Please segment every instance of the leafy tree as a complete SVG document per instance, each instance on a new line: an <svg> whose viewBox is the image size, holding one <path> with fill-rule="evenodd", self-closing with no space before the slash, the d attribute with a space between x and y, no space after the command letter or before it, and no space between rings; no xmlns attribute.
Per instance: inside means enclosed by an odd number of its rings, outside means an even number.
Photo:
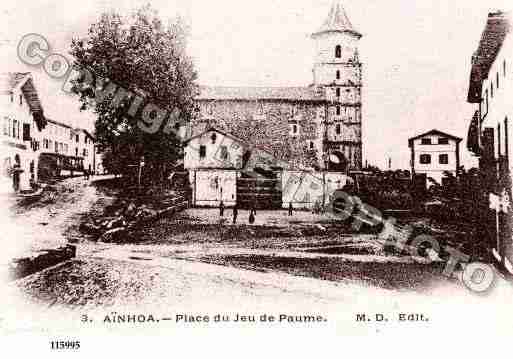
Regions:
<svg viewBox="0 0 513 359"><path fill-rule="evenodd" d="M75 57L74 67L80 74L73 82L73 91L78 94L82 110L91 109L96 114L95 133L99 148L106 156L105 167L110 171L134 176L133 168L144 158L147 177L153 182L161 180L181 155L180 140L176 134L177 122L183 126L193 118L195 111L194 98L197 93L196 76L192 61L186 53L186 42L187 28L179 18L165 25L154 10L148 5L127 16L122 16L114 12L103 14L97 23L91 24L87 38L72 40L71 53Z"/></svg>

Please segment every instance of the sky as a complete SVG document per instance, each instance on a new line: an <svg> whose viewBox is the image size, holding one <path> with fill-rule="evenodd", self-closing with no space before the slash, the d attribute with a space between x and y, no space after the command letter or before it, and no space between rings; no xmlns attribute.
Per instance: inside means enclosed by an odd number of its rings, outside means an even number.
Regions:
<svg viewBox="0 0 513 359"><path fill-rule="evenodd" d="M198 83L203 85L234 86L305 86L312 82L314 47L310 35L322 25L334 0L261 0L257 1L231 0L204 1L196 0L160 0L156 1L120 0L94 0L77 3L69 1L36 1L5 4L0 14L0 64L5 71L32 71L48 117L78 126L91 126L93 116L78 112L77 101L62 93L59 82L48 78L40 69L22 64L16 57L15 46L24 34L35 32L48 38L54 52L68 54L71 38L86 36L89 25L97 20L102 11L113 9L126 13L147 3L157 9L164 20L180 16L190 25L189 54L193 57L199 77ZM406 0L340 0L354 26L363 36L360 43L360 57L363 64L363 136L364 160L385 169L390 156L393 168L409 168L408 138L435 128L463 138L462 164L468 167L476 165L476 160L465 150L465 139L469 121L474 107L466 102L472 52L476 51L488 12L498 10L511 10L511 0L451 0L416 1Z"/></svg>

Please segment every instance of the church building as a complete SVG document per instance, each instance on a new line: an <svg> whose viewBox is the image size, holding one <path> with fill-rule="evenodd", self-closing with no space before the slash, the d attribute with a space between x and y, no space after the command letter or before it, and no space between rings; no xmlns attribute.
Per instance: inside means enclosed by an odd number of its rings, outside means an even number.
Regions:
<svg viewBox="0 0 513 359"><path fill-rule="evenodd" d="M269 153L290 169L312 169L342 172L362 169L362 67L358 53L358 43L362 35L352 25L342 5L335 2L322 26L311 35L316 51L313 66L313 83L303 87L200 87L200 92L196 99L199 113L197 117L192 123L192 135L195 136L213 128L238 138L246 145Z"/></svg>

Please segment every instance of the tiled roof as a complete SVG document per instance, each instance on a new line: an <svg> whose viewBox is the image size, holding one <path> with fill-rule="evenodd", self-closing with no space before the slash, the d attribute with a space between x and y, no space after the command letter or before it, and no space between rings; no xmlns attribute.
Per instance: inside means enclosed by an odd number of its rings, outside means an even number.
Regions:
<svg viewBox="0 0 513 359"><path fill-rule="evenodd" d="M315 87L220 87L200 86L200 94L195 98L198 100L280 100L303 101L325 101L325 99L322 92L316 93Z"/></svg>
<svg viewBox="0 0 513 359"><path fill-rule="evenodd" d="M411 138L409 138L408 142L410 148L413 142L413 141L422 137L430 135L438 135L446 137L454 140L458 142L462 142L462 138L440 131L436 129L431 130L423 133Z"/></svg>
<svg viewBox="0 0 513 359"><path fill-rule="evenodd" d="M30 73L21 73L13 72L15 73L9 72L11 73L4 73L0 74L0 90L2 93L11 92L17 87L19 83L23 81Z"/></svg>
<svg viewBox="0 0 513 359"><path fill-rule="evenodd" d="M355 30L348 17L342 4L337 0L335 1L332 6L327 18L324 23L318 31L312 35L315 36L327 32L348 32L353 34L358 37L361 37L361 34Z"/></svg>
<svg viewBox="0 0 513 359"><path fill-rule="evenodd" d="M37 112L43 112L43 109L32 80L31 73L26 73L10 72L0 74L0 92L5 93L10 93L16 88L21 85L21 89L26 99L32 113Z"/></svg>
<svg viewBox="0 0 513 359"><path fill-rule="evenodd" d="M482 95L482 81L488 77L489 71L495 60L501 48L505 38L511 29L511 13L498 12L488 14L487 23L481 37L478 48L473 57L470 79L468 98L468 102L473 103L477 103L481 101Z"/></svg>
<svg viewBox="0 0 513 359"><path fill-rule="evenodd" d="M75 134L78 132L83 132L89 137L94 140L95 139L93 135L87 130L82 128L76 127L78 128L73 128L73 127L65 123L55 120L48 118L46 118L47 122L60 126L70 129L71 129L74 134Z"/></svg>
<svg viewBox="0 0 513 359"><path fill-rule="evenodd" d="M55 124L59 126L65 127L70 129L74 129L72 127L62 122L58 121L48 118L46 118L49 123Z"/></svg>
<svg viewBox="0 0 513 359"><path fill-rule="evenodd" d="M32 114L37 123L39 129L43 129L46 124L46 120L44 114L43 107L39 98L31 76L30 72L25 73L11 72L0 74L0 93L11 93L19 86L26 100Z"/></svg>

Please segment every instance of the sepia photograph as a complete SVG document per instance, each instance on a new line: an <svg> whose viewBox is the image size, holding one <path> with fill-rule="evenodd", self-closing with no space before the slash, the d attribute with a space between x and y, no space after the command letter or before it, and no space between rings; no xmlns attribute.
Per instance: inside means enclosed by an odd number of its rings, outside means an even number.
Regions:
<svg viewBox="0 0 513 359"><path fill-rule="evenodd" d="M510 135L513 125L513 18L511 1L371 0L91 0L87 1L39 0L1 3L0 12L0 345L7 355L49 357L83 355L145 356L151 348L164 355L244 357L380 356L390 347L394 357L437 355L415 343L433 346L437 337L462 346L453 355L482 357L492 342L513 334L513 192Z"/></svg>

